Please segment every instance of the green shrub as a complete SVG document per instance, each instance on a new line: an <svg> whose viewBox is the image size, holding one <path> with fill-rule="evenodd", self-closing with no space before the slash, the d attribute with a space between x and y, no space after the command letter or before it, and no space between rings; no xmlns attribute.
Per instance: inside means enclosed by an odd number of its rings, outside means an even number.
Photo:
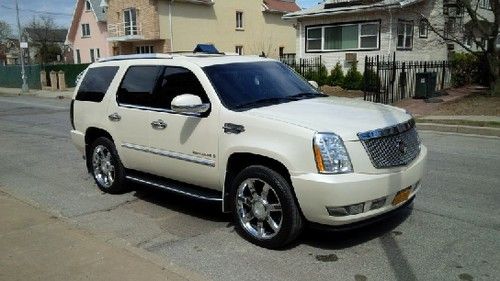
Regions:
<svg viewBox="0 0 500 281"><path fill-rule="evenodd" d="M357 63L353 63L347 73L345 77L344 76L343 87L344 89L353 90L359 90L363 88L363 76L357 69Z"/></svg>
<svg viewBox="0 0 500 281"><path fill-rule="evenodd" d="M333 86L342 86L344 82L344 75L342 67L340 63L341 62L337 62L334 68L334 70L333 68L330 75L328 78L328 85Z"/></svg>
<svg viewBox="0 0 500 281"><path fill-rule="evenodd" d="M458 87L471 84L480 82L482 80L479 73L480 67L480 61L475 55L468 53L454 53L452 59L452 86Z"/></svg>
<svg viewBox="0 0 500 281"><path fill-rule="evenodd" d="M328 82L328 72L325 66L321 65L318 71L315 71L311 69L308 69L304 74L304 78L308 80L309 81L316 81L320 87L321 86L326 85Z"/></svg>

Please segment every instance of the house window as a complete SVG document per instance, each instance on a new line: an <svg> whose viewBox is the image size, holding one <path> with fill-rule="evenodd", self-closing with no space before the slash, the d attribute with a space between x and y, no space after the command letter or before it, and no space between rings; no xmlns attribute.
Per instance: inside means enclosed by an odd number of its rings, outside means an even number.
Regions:
<svg viewBox="0 0 500 281"><path fill-rule="evenodd" d="M404 21L400 20L398 23L397 32L398 35L397 48L401 50L411 50L413 45L413 22L411 21Z"/></svg>
<svg viewBox="0 0 500 281"><path fill-rule="evenodd" d="M82 29L82 37L90 37L90 28L89 24L83 24L81 25Z"/></svg>
<svg viewBox="0 0 500 281"><path fill-rule="evenodd" d="M96 50L96 56L98 60L101 56L100 55L100 50L98 47Z"/></svg>
<svg viewBox="0 0 500 281"><path fill-rule="evenodd" d="M307 28L306 33L306 51L330 51L353 50L367 50L379 48L380 26L380 22L364 22L366 23L343 24Z"/></svg>
<svg viewBox="0 0 500 281"><path fill-rule="evenodd" d="M95 51L94 49L90 49L90 59L92 63L95 62Z"/></svg>
<svg viewBox="0 0 500 281"><path fill-rule="evenodd" d="M284 51L285 47L279 47L279 57L283 57L284 53Z"/></svg>
<svg viewBox="0 0 500 281"><path fill-rule="evenodd" d="M141 54L154 53L154 47L151 45L147 45L145 46L137 46L136 48L136 52L137 54Z"/></svg>
<svg viewBox="0 0 500 281"><path fill-rule="evenodd" d="M239 45L240 46L236 46L235 49L235 53L237 53L239 55L243 55L243 46Z"/></svg>
<svg viewBox="0 0 500 281"><path fill-rule="evenodd" d="M485 9L491 10L490 0L479 0L479 7Z"/></svg>
<svg viewBox="0 0 500 281"><path fill-rule="evenodd" d="M236 14L236 29L239 30L243 30L244 26L243 19L243 12L239 11L237 11Z"/></svg>
<svg viewBox="0 0 500 281"><path fill-rule="evenodd" d="M422 38L428 38L428 23L426 19L421 19L419 25L419 37Z"/></svg>
<svg viewBox="0 0 500 281"><path fill-rule="evenodd" d="M132 8L124 10L123 15L124 13L124 27L125 35L137 35L138 33L137 18L137 12L135 8Z"/></svg>
<svg viewBox="0 0 500 281"><path fill-rule="evenodd" d="M91 5L90 1L86 1L85 4L85 11L91 11Z"/></svg>
<svg viewBox="0 0 500 281"><path fill-rule="evenodd" d="M76 49L76 60L77 64L81 64L81 59L80 50L78 49Z"/></svg>

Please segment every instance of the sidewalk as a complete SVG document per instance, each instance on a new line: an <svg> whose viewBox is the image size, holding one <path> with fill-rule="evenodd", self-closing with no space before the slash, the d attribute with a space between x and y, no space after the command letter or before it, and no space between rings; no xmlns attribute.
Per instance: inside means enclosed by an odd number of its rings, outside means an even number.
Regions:
<svg viewBox="0 0 500 281"><path fill-rule="evenodd" d="M126 280L200 280L195 274L186 278L171 270L168 265L161 265L124 248L120 247L98 240L82 230L77 229L70 224L45 212L20 201L0 191L0 280Z"/></svg>
<svg viewBox="0 0 500 281"><path fill-rule="evenodd" d="M74 88L70 88L65 91L52 91L48 90L30 89L28 93L21 93L21 89L19 88L8 88L0 87L0 95L15 96L22 95L29 96L33 96L47 98L64 98L71 99L73 95Z"/></svg>

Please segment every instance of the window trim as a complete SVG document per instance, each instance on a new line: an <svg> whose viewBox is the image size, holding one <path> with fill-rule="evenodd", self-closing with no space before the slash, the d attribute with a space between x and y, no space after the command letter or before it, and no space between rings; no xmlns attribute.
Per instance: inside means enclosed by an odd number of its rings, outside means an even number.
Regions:
<svg viewBox="0 0 500 281"><path fill-rule="evenodd" d="M121 77L121 79L117 89L115 92L115 105L122 108L133 109L148 111L164 113L168 113L172 114L192 117L205 118L211 115L212 103L209 96L207 91L203 85L201 81L194 71L188 68L181 66L167 65L159 64L161 65L147 64L144 65L140 64L135 64L133 65L129 65L126 69L124 73ZM124 103L120 103L118 100L118 93L120 89L128 71L133 67L159 67L157 66L166 67L181 68L190 71L198 80L205 93L210 105L210 109L206 112L201 114L183 113L177 112L171 109L167 109L155 107L144 106ZM156 91L157 84L153 90Z"/></svg>
<svg viewBox="0 0 500 281"><path fill-rule="evenodd" d="M408 20L398 19L396 29L396 49L402 51L409 51L413 50L415 30L415 25L413 20ZM411 24L411 32L412 30L411 37L411 46L409 47L404 46L406 42L407 36L406 31L406 27ZM404 24L403 45L402 47L398 45L399 38L400 34L399 35L398 29L400 24Z"/></svg>
<svg viewBox="0 0 500 281"><path fill-rule="evenodd" d="M381 49L381 34L382 24L381 26L382 19L376 20L357 21L349 22L342 22L329 24L311 25L305 27L304 41L304 45L305 53L326 53L349 52L356 52L377 51ZM325 42L324 37L324 29L329 27L348 26L350 25L358 25L358 48L344 49L331 49L325 50L324 47ZM377 48L361 48L361 38L366 37L375 36L373 35L367 35L361 36L361 24L378 24L377 43ZM321 29L321 37L312 40L321 40L321 49L308 49L307 44L309 39L308 36L308 32L312 29Z"/></svg>

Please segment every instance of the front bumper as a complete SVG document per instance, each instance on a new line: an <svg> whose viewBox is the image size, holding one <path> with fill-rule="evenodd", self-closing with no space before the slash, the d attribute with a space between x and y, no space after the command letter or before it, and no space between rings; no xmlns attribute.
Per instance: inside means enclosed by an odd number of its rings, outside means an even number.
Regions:
<svg viewBox="0 0 500 281"><path fill-rule="evenodd" d="M85 136L83 133L76 130L71 130L70 134L71 136L72 141L75 146L82 154L83 155L85 155Z"/></svg>
<svg viewBox="0 0 500 281"><path fill-rule="evenodd" d="M420 183L423 176L427 150L423 145L419 156L405 169L398 172L386 174L364 174L356 173L336 175L329 175L314 173L295 175L291 177L295 192L302 212L308 221L319 224L337 226L355 223L379 216L397 208L413 198L420 188ZM354 215L338 216L333 216L328 213L327 208L347 206L365 202L363 212ZM392 201L398 192L411 186L411 190L408 200L400 203L396 205L392 205ZM376 209L370 209L370 202L381 198L386 198L385 204Z"/></svg>

